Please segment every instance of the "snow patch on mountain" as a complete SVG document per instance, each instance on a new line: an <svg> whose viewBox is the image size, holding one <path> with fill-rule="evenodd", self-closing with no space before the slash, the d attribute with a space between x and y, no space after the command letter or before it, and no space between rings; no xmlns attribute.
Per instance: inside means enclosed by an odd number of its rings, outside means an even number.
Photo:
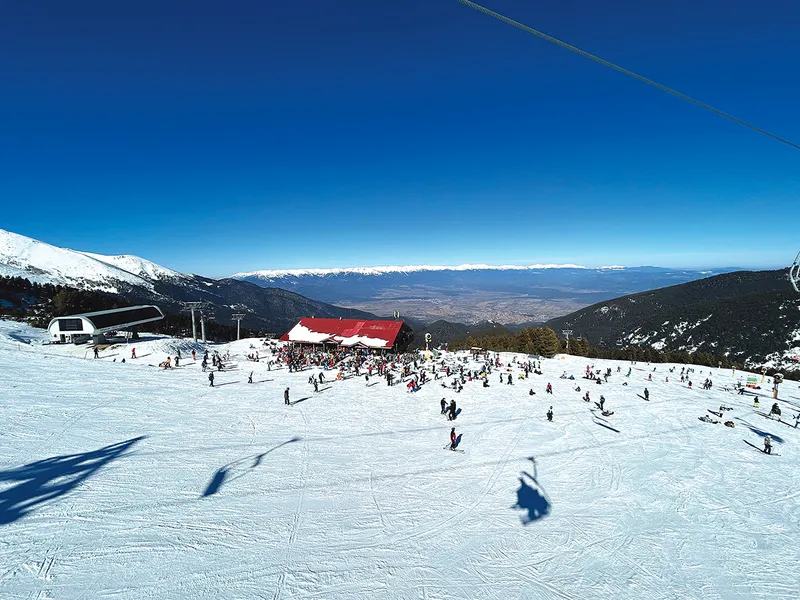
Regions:
<svg viewBox="0 0 800 600"><path fill-rule="evenodd" d="M126 284L153 289L152 283L140 276L88 254L58 247L24 236L0 229L0 275L25 277L34 282L41 283L48 283L95 289L111 293L119 293L120 284Z"/></svg>
<svg viewBox="0 0 800 600"><path fill-rule="evenodd" d="M286 277L320 276L350 274L371 276L395 273L409 273L429 271L463 271L486 270L509 271L517 270L522 271L553 269L574 269L589 270L595 268L573 264L537 264L524 266L513 265L463 264L455 266L428 265L388 266L333 268L284 269L266 270L260 270L237 273L231 276L238 279L252 277L267 279L278 279ZM611 265L598 267L595 269L602 270L625 270L624 266Z"/></svg>

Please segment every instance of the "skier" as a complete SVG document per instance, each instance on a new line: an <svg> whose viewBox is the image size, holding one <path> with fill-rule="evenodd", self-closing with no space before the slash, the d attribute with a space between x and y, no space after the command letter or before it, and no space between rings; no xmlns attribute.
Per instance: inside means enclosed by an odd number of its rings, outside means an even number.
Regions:
<svg viewBox="0 0 800 600"><path fill-rule="evenodd" d="M209 384L210 387L214 387L214 375L213 371L209 373L208 379L210 383Z"/></svg>
<svg viewBox="0 0 800 600"><path fill-rule="evenodd" d="M99 358L99 350L97 346L95 346L94 349L94 357L95 359Z"/></svg>
<svg viewBox="0 0 800 600"><path fill-rule="evenodd" d="M453 452L456 448L456 444L457 436L455 431L455 427L453 427L452 429L451 427L450 438L450 444L449 449L453 450Z"/></svg>
<svg viewBox="0 0 800 600"><path fill-rule="evenodd" d="M442 398L440 403L441 405L441 414L445 414L447 411L447 403L445 398Z"/></svg>
<svg viewBox="0 0 800 600"><path fill-rule="evenodd" d="M314 379L313 382L314 393L319 392L319 387L318 383L316 379Z"/></svg>
<svg viewBox="0 0 800 600"><path fill-rule="evenodd" d="M546 413L548 421L552 422L553 418L553 408L551 405L550 407L547 413Z"/></svg>
<svg viewBox="0 0 800 600"><path fill-rule="evenodd" d="M136 357L136 353L135 348L132 348L131 351L131 359L135 359Z"/></svg>
<svg viewBox="0 0 800 600"><path fill-rule="evenodd" d="M251 371L248 378L248 383L251 384L253 383L253 371Z"/></svg>
<svg viewBox="0 0 800 600"><path fill-rule="evenodd" d="M448 420L455 420L457 416L456 405L456 404L455 400L451 400L449 407L449 411Z"/></svg>
<svg viewBox="0 0 800 600"><path fill-rule="evenodd" d="M781 411L779 406L777 402L772 405L771 410L769 414L769 418L772 418L772 414L777 416L779 421L781 416Z"/></svg>
<svg viewBox="0 0 800 600"><path fill-rule="evenodd" d="M289 387L287 387L284 392L284 397L285 405L290 405L289 396Z"/></svg>
<svg viewBox="0 0 800 600"><path fill-rule="evenodd" d="M192 360L195 361L196 361L196 354L195 350L192 350L191 356L192 354Z"/></svg>
<svg viewBox="0 0 800 600"><path fill-rule="evenodd" d="M546 387L546 393L551 395L553 394L552 387L551 383L548 383Z"/></svg>
<svg viewBox="0 0 800 600"><path fill-rule="evenodd" d="M754 407L757 408L759 407L759 402L758 397L755 397L754 400Z"/></svg>
<svg viewBox="0 0 800 600"><path fill-rule="evenodd" d="M177 353L179 354L175 356L175 367L179 367L179 363L181 356L180 358L180 353Z"/></svg>
<svg viewBox="0 0 800 600"><path fill-rule="evenodd" d="M604 409L605 398L601 394L600 399L600 401L599 402L601 411L605 410Z"/></svg>
<svg viewBox="0 0 800 600"><path fill-rule="evenodd" d="M644 398L649 401L649 391L646 387L644 390Z"/></svg>
<svg viewBox="0 0 800 600"><path fill-rule="evenodd" d="M509 372L507 379L507 384L509 385L513 385L512 376Z"/></svg>
<svg viewBox="0 0 800 600"><path fill-rule="evenodd" d="M764 452L768 454L771 454L772 449L771 438L768 434L764 440Z"/></svg>
<svg viewBox="0 0 800 600"><path fill-rule="evenodd" d="M798 424L800 424L800 413L798 413L795 418L795 428L798 428Z"/></svg>

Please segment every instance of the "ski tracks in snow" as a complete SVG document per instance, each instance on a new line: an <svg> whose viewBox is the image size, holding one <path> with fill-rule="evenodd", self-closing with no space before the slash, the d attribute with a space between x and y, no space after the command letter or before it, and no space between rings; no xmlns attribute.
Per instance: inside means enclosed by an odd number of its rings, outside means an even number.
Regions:
<svg viewBox="0 0 800 600"><path fill-rule="evenodd" d="M274 595L272 596L273 600L279 600L282 596L285 586L287 573L292 569L293 552L300 528L306 491L310 452L308 437L308 432L309 428L308 419L303 409L300 407L299 411L303 420L304 426L302 457L302 462L300 474L300 483L297 502L294 514L291 523L289 536L287 540L287 548L283 567L278 578L278 581Z"/></svg>

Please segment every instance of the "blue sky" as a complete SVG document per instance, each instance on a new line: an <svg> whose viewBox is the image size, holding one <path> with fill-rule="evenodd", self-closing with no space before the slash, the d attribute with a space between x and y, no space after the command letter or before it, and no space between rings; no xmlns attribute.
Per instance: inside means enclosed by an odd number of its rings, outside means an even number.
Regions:
<svg viewBox="0 0 800 600"><path fill-rule="evenodd" d="M295 0L291 2L44 1L0 5L0 227L66 247L105 253L133 253L177 269L213 275L263 268L421 264L574 262L588 265L779 266L791 260L800 246L796 223L800 188L799 152L478 13L453 0ZM800 44L797 40L800 4L793 0L672 0L655 5L632 0L533 2L523 0L486 0L485 5L793 140L800 141Z"/></svg>

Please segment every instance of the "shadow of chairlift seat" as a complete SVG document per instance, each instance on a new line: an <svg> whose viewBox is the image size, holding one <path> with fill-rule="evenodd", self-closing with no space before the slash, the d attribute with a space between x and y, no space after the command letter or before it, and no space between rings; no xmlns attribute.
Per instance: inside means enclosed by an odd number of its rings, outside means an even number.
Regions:
<svg viewBox="0 0 800 600"><path fill-rule="evenodd" d="M533 522L543 518L550 513L552 505L544 490L538 482L536 475L536 465L534 457L528 457L532 462L534 473L533 475L524 471L519 478L520 487L517 491L517 503L511 508L526 511L526 515L521 516L521 521L523 525L528 525Z"/></svg>

